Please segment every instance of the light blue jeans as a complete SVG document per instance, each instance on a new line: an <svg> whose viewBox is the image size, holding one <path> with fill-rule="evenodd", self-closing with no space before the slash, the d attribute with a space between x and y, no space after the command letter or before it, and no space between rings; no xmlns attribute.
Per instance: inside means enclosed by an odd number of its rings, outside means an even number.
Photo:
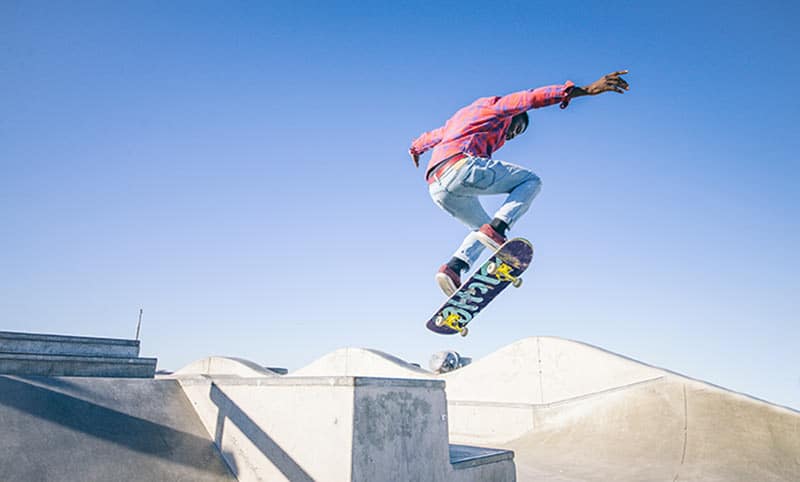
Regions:
<svg viewBox="0 0 800 482"><path fill-rule="evenodd" d="M468 157L460 167L451 168L444 172L441 178L435 179L429 186L429 192L434 202L445 211L468 226L472 230L465 239L453 256L464 261L471 267L475 262L485 247L474 234L482 225L490 222L492 218L487 213L477 197L485 195L509 194L504 203L494 215L511 227L527 210L541 188L541 181L539 177L526 168L502 161L477 157Z"/></svg>

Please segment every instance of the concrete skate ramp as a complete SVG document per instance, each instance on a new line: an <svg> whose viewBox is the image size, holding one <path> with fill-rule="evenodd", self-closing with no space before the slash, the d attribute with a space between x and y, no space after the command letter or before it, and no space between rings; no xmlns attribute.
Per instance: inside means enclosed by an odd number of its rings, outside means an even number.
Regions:
<svg viewBox="0 0 800 482"><path fill-rule="evenodd" d="M577 342L555 338L534 337L519 341L446 376L451 442L485 444L514 450L519 481L686 481L800 481L800 413Z"/></svg>
<svg viewBox="0 0 800 482"><path fill-rule="evenodd" d="M454 372L435 375L382 352L362 349L342 349L321 358L292 375L364 376L443 379L446 383L450 442L513 449L519 481L766 481L800 481L800 413L579 342L551 337L530 337L508 345Z"/></svg>
<svg viewBox="0 0 800 482"><path fill-rule="evenodd" d="M157 481L218 481L234 479L177 381L87 378L49 378L0 376L0 481L108 481L112 480Z"/></svg>
<svg viewBox="0 0 800 482"><path fill-rule="evenodd" d="M673 377L586 398L532 409L536 427L524 436L501 446L515 451L519 481L727 481L800 481L800 417L797 413L702 384Z"/></svg>
<svg viewBox="0 0 800 482"><path fill-rule="evenodd" d="M376 350L360 348L343 348L330 353L320 358L308 365L291 373L291 376L350 376L392 378L429 379L436 377L433 373L411 364L389 354Z"/></svg>
<svg viewBox="0 0 800 482"><path fill-rule="evenodd" d="M530 337L515 342L461 369L442 375L447 382L448 399L457 400L533 404L552 403L659 378L670 372L653 367L590 345L555 337Z"/></svg>

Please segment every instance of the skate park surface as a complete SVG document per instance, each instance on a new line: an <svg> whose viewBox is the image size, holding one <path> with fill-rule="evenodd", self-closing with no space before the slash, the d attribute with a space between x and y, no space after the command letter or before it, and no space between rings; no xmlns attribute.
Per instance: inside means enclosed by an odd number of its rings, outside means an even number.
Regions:
<svg viewBox="0 0 800 482"><path fill-rule="evenodd" d="M800 413L612 353L586 344L552 337L532 337L511 344L459 370L437 376L446 381L451 442L485 445L513 450L518 480L597 481L612 480L635 481L719 480L732 481L800 480ZM405 377L430 376L418 368L376 351L346 348L330 354L293 373L300 376L335 371L341 374L374 376L382 373Z"/></svg>
<svg viewBox="0 0 800 482"><path fill-rule="evenodd" d="M652 366L581 342L549 337L530 337L517 341L450 373L436 374L380 351L348 347L324 355L303 368L285 374L239 358L214 357L198 360L172 374L146 380L55 377L0 377L0 418L7 430L0 438L0 480L367 480L674 481L800 481L800 412Z"/></svg>

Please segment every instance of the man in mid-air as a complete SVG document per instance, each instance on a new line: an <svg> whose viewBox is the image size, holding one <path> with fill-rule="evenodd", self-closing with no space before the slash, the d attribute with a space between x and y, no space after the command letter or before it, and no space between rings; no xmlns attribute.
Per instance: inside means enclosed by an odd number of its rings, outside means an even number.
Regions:
<svg viewBox="0 0 800 482"><path fill-rule="evenodd" d="M493 153L502 147L505 142L525 132L529 123L528 110L558 104L563 110L573 98L613 91L622 94L630 87L621 76L627 74L628 70L622 70L604 76L595 82L584 87L578 87L569 81L562 85L553 85L518 92L503 96L484 97L457 111L443 126L423 134L412 142L409 152L415 165L419 167L420 155L433 148L433 154L425 172L431 197L438 206L468 226L471 231L449 261L440 268L436 275L436 281L446 295L451 296L461 285L461 274L472 266L486 246L495 250L506 241L506 232L527 210L541 188L541 179L526 168L492 158ZM479 201L478 196L504 194L509 196L491 219Z"/></svg>

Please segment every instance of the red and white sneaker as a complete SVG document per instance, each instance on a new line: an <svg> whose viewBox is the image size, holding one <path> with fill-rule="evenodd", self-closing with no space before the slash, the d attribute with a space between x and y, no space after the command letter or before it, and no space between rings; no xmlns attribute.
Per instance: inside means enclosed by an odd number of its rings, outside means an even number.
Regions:
<svg viewBox="0 0 800 482"><path fill-rule="evenodd" d="M483 224L476 233L476 236L478 240L487 247L496 251L501 245L505 243L507 239L499 233L489 224Z"/></svg>
<svg viewBox="0 0 800 482"><path fill-rule="evenodd" d="M460 275L448 266L445 263L438 271L435 277L437 283L442 290L448 297L455 293L461 285Z"/></svg>

